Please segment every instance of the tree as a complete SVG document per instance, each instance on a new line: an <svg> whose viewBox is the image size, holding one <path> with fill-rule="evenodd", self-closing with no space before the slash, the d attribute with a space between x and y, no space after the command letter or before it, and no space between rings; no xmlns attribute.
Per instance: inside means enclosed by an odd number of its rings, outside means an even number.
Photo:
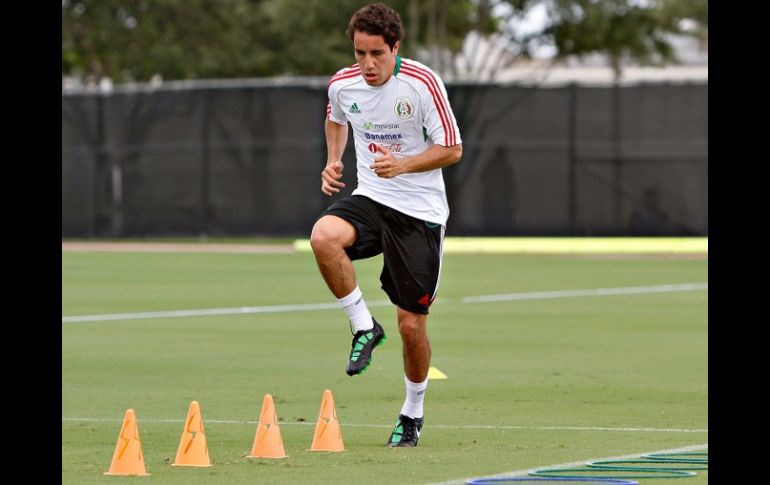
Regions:
<svg viewBox="0 0 770 485"><path fill-rule="evenodd" d="M326 0L62 0L62 75L98 79L106 76L117 82L146 81L158 73L166 80L186 79L253 77L288 75L310 75L329 76L341 67L355 62L350 42L345 33L349 17L359 8L370 2L359 0L337 0L332 9ZM471 0L395 0L388 3L403 15L406 31L401 53L418 56L436 45L458 51L468 30Z"/></svg>
<svg viewBox="0 0 770 485"><path fill-rule="evenodd" d="M679 62L670 40L672 35L691 34L683 28L683 20L688 19L699 25L706 24L705 30L698 30L701 34L707 31L707 0L656 0L649 2L630 0L548 0L549 24L538 38L550 39L556 47L558 59L562 59L571 56L581 57L591 53L599 53L605 55L617 81L621 78L624 61L632 60L644 65L663 65Z"/></svg>
<svg viewBox="0 0 770 485"><path fill-rule="evenodd" d="M145 81L157 73L168 79L187 79L213 77L231 77L232 73L247 73L251 75L268 75L271 53L267 49L251 50L251 46L259 43L260 26L264 24L258 2L245 0L143 0L132 2L124 0L62 0L62 74L98 78L107 76L118 82Z"/></svg>
<svg viewBox="0 0 770 485"><path fill-rule="evenodd" d="M345 34L348 17L368 0L336 0L332 9L326 0L62 0L62 74L98 78L106 76L117 82L146 81L158 73L165 79L187 79L306 75L328 76L341 67L354 62L350 43ZM663 64L677 61L668 36L674 34L694 35L707 43L708 0L393 0L388 3L402 14L406 33L401 52L430 65L442 75L457 74L458 65L472 80L474 75L493 79L499 71L530 55L534 46L549 44L555 48L554 61L594 53L605 54L619 79L624 61L631 59L643 63ZM535 8L546 6L549 20L541 31L521 32L519 21ZM478 54L482 42L490 47L475 65L462 49Z"/></svg>
<svg viewBox="0 0 770 485"><path fill-rule="evenodd" d="M466 51L473 55L461 55L464 78L493 80L500 71L532 56L536 48L548 45L555 53L550 60L552 65L573 56L579 58L591 54L605 55L617 79L621 78L623 65L630 60L645 65L664 65L678 62L671 40L674 35L689 35L706 44L708 39L708 0L478 0L476 12L477 22L472 26ZM547 21L539 30L524 30L523 20L536 9L545 9ZM492 29L480 29L477 25L495 25Z"/></svg>
<svg viewBox="0 0 770 485"><path fill-rule="evenodd" d="M460 78L472 80L494 80L500 71L511 66L520 60L529 58L531 46L527 35L522 35L518 25L539 2L535 0L478 0L476 8L472 13L472 25L463 50L457 57L455 64L459 66L458 72L453 73Z"/></svg>

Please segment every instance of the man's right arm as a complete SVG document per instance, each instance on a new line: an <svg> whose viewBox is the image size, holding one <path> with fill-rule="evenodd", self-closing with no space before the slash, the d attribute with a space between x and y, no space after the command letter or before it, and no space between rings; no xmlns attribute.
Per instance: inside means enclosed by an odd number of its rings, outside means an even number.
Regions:
<svg viewBox="0 0 770 485"><path fill-rule="evenodd" d="M345 185L341 180L342 177L343 165L341 158L346 146L348 135L348 127L347 123L342 125L332 121L327 117L325 121L325 135L327 147L327 163L321 175L322 181L322 185L321 189L323 193L330 196L340 191Z"/></svg>

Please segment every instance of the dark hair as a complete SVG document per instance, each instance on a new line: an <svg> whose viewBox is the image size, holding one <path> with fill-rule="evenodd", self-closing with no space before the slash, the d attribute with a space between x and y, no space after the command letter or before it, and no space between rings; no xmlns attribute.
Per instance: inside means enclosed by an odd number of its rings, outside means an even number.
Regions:
<svg viewBox="0 0 770 485"><path fill-rule="evenodd" d="M364 32L370 35L381 35L392 50L396 42L403 38L403 30L400 15L394 10L383 3L373 3L360 9L352 16L347 29L347 33L350 39L353 40L355 32L360 31Z"/></svg>

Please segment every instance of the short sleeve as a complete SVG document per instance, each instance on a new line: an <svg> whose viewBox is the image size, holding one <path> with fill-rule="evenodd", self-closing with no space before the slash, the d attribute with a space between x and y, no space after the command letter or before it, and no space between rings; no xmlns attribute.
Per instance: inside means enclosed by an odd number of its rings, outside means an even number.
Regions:
<svg viewBox="0 0 770 485"><path fill-rule="evenodd" d="M340 83L335 81L339 80L340 74L345 70L342 70L333 76L330 82L327 93L328 99L326 114L328 119L338 124L344 125L348 122L345 112L341 108L339 104L337 95L340 87Z"/></svg>
<svg viewBox="0 0 770 485"><path fill-rule="evenodd" d="M426 76L425 90L422 97L423 107L425 115L424 124L428 136L434 143L449 147L462 143L458 126L449 102L446 90L443 83L439 77L432 72Z"/></svg>

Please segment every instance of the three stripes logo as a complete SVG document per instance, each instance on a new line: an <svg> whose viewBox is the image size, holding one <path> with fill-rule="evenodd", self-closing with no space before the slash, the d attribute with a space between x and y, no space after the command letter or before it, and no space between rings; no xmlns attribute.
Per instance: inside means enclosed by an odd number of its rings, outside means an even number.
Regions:
<svg viewBox="0 0 770 485"><path fill-rule="evenodd" d="M351 113L358 114L362 113L355 102L350 106L349 111Z"/></svg>

